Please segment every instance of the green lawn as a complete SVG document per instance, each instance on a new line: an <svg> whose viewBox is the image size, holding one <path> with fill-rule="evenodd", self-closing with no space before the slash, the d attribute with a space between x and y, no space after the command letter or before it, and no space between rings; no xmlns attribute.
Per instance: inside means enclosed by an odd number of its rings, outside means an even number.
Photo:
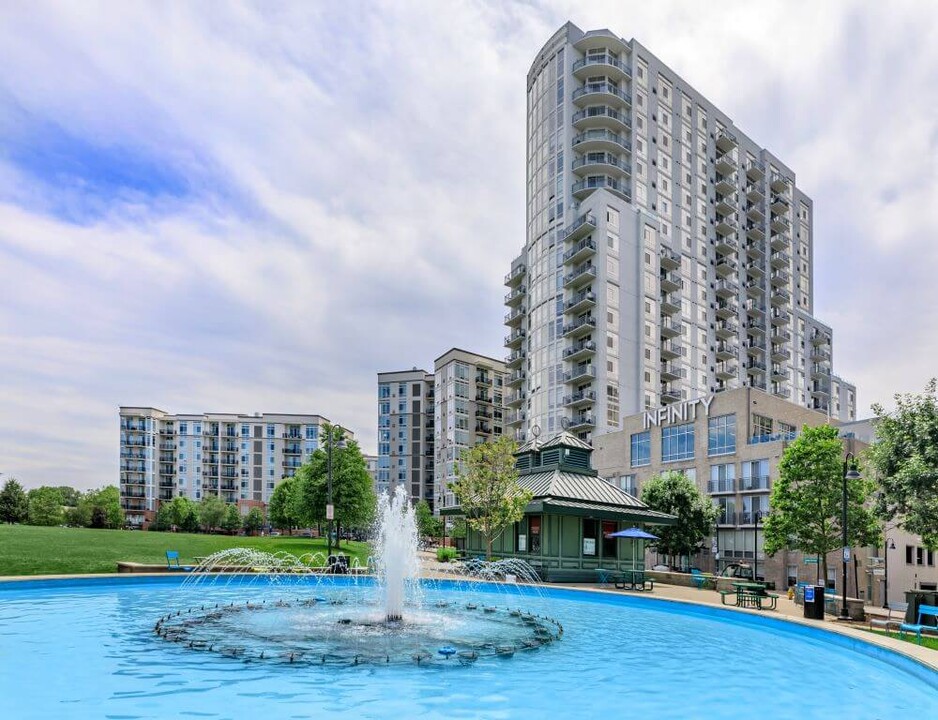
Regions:
<svg viewBox="0 0 938 720"><path fill-rule="evenodd" d="M252 547L270 552L285 551L298 555L326 550L326 540L294 537L245 537L140 531L27 526L23 525L0 525L0 576L17 575L105 573L115 573L117 561L165 564L166 550L178 550L182 564L192 564L194 556L205 556L222 549L237 547ZM365 564L369 551L368 544L342 541L341 551Z"/></svg>
<svg viewBox="0 0 938 720"><path fill-rule="evenodd" d="M921 646L933 649L938 651L938 638L933 635L923 634ZM890 631L889 637L908 642L914 645L918 645L917 639L915 635L907 632L900 639L895 631ZM884 632L876 630L866 630L873 634L884 635Z"/></svg>

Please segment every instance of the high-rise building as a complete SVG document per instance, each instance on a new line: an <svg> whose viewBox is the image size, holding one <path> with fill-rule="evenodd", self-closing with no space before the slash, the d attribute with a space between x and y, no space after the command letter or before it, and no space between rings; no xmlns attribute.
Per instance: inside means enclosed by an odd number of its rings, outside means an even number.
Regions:
<svg viewBox="0 0 938 720"><path fill-rule="evenodd" d="M377 493L393 491L398 485L404 485L414 503L424 498L432 507L434 499L433 471L434 467L434 423L433 419L434 399L434 375L413 367L410 371L378 372Z"/></svg>
<svg viewBox="0 0 938 720"><path fill-rule="evenodd" d="M507 385L519 386L525 375L522 369L509 376L502 361L460 349L453 348L436 359L434 368L435 384L434 424L435 458L435 469L434 509L454 504L455 500L448 491L450 484L455 481L458 459L463 449L494 439L503 434L504 424L504 392Z"/></svg>
<svg viewBox="0 0 938 720"><path fill-rule="evenodd" d="M152 519L160 503L181 495L197 501L211 494L242 507L265 506L275 486L283 477L291 477L318 445L320 425L329 421L318 415L270 414L169 414L157 408L122 406L120 412L120 488L121 502L129 524L142 526Z"/></svg>
<svg viewBox="0 0 938 720"><path fill-rule="evenodd" d="M527 79L527 242L506 277L508 369L524 378L507 399L509 425L518 439L526 439L535 424L547 435L565 428L583 438L620 429L622 418L645 409L748 385L845 421L855 417L855 388L832 374L832 330L813 316L813 203L796 185L794 170L738 129L730 118L635 40L624 40L608 30L583 31L568 22L550 38L534 60Z"/></svg>

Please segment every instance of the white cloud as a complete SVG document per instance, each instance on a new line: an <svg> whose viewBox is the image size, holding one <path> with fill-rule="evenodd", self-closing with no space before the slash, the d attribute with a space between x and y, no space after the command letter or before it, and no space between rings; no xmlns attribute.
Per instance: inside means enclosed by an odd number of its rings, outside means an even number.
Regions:
<svg viewBox="0 0 938 720"><path fill-rule="evenodd" d="M87 486L116 479L117 404L147 403L173 411L314 411L349 425L373 448L375 371L427 363L452 344L501 355L502 276L524 240L525 75L541 44L567 19L637 38L797 171L800 185L815 199L817 313L835 327L837 370L859 383L862 405L923 385L938 347L933 308L938 292L926 277L936 258L936 77L935 20L910 3L871 8L858 3L574 3L387 3L309 5L9 4L0 10L0 130L14 151L0 159L0 334L5 352L0 360L0 472L19 474L26 483L71 482ZM97 188L52 174L33 158L53 130L100 152L95 171L154 166L186 181L183 195ZM55 450L68 442L68 464Z"/></svg>

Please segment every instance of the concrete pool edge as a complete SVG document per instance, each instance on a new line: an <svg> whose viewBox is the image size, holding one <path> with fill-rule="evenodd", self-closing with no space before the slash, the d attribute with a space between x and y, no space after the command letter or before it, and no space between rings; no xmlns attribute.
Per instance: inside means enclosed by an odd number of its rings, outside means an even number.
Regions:
<svg viewBox="0 0 938 720"><path fill-rule="evenodd" d="M749 618L748 624L765 627L780 624L787 624L800 631L795 633L823 637L825 632L834 636L833 644L865 654L918 676L938 689L938 651L831 621L820 623L792 616L721 605L684 598L670 597L656 593L659 589L663 591L672 586L658 585L655 594L642 594L603 588L550 583L531 585L526 584L514 585L519 588L530 587L563 597L566 593L610 600L623 600L674 607L684 606L696 609L698 615L732 618L733 614ZM182 582L191 575L184 573L161 573L122 574L112 573L60 575L8 576L0 577L0 592L17 589L94 587L128 585L170 585ZM452 577L422 577L421 582L454 583L459 582ZM369 580L375 576L368 575L355 577L333 576L344 581ZM896 660L912 663L912 668L903 668ZM499 586L505 584L489 581L477 581ZM224 573L233 578L241 574Z"/></svg>

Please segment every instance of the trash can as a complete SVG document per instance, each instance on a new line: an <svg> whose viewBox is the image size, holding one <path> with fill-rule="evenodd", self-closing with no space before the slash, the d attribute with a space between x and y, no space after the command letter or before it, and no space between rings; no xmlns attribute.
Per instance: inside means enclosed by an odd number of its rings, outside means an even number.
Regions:
<svg viewBox="0 0 938 720"><path fill-rule="evenodd" d="M807 585L804 589L804 619L823 620L825 611L825 587L822 585Z"/></svg>

